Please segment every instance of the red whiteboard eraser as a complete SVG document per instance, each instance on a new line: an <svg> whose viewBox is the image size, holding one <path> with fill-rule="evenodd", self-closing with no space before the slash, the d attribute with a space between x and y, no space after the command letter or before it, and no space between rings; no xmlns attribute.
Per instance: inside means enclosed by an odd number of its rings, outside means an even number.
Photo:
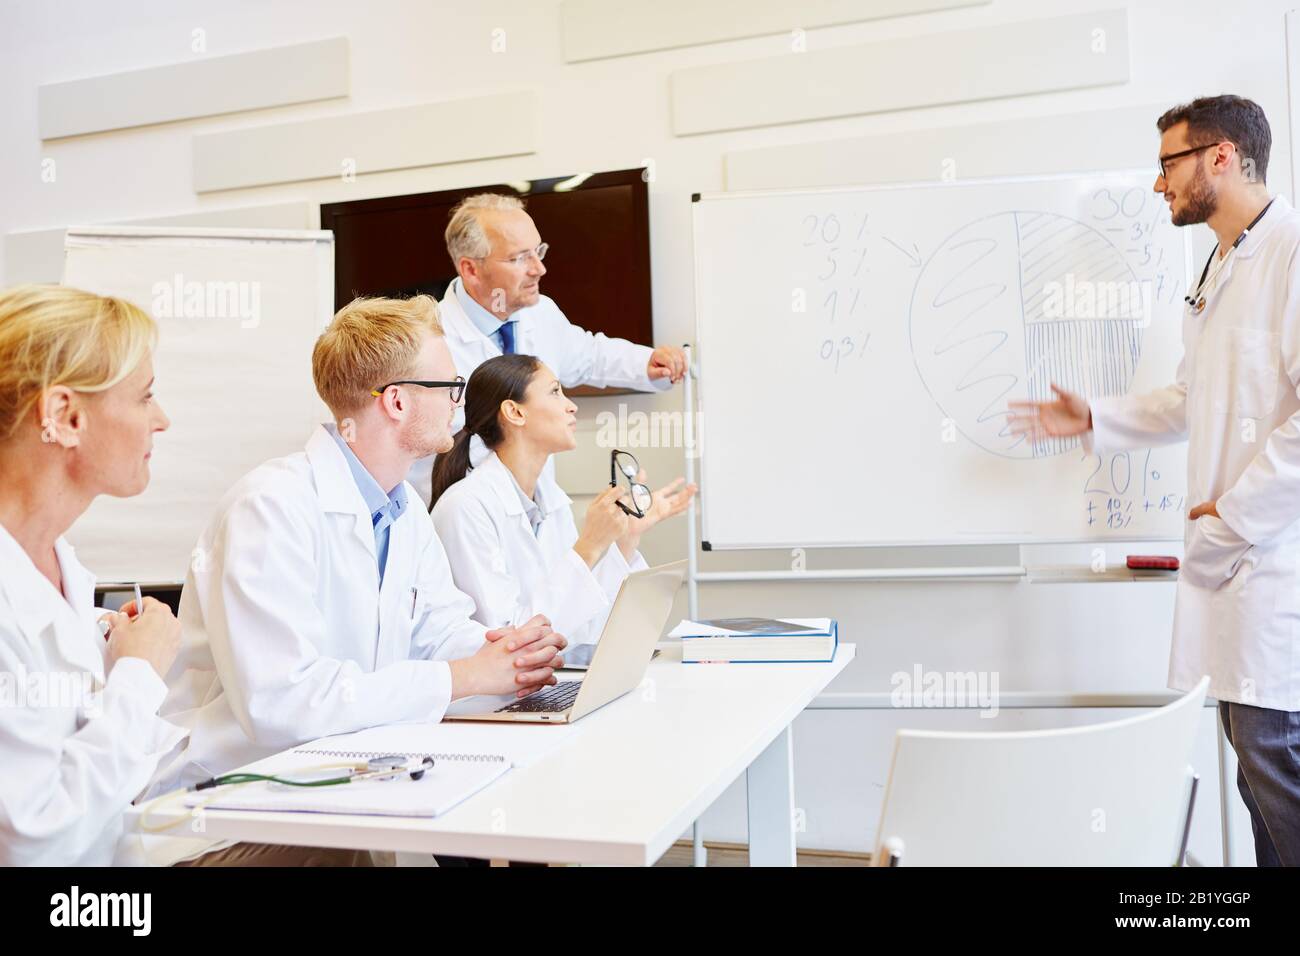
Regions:
<svg viewBox="0 0 1300 956"><path fill-rule="evenodd" d="M1179 559L1172 556L1146 555L1129 555L1127 559L1127 568L1135 570L1147 570L1151 569L1160 570L1177 570L1179 566Z"/></svg>

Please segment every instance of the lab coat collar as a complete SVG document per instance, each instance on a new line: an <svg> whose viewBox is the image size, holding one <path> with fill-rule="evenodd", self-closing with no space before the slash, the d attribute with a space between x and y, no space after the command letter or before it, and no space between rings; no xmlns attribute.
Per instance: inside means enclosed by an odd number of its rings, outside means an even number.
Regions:
<svg viewBox="0 0 1300 956"><path fill-rule="evenodd" d="M305 450L308 461L312 469L321 506L325 511L353 514L363 518L369 523L371 519L365 500L353 477L344 454L325 425L321 425L312 433Z"/></svg>
<svg viewBox="0 0 1300 956"><path fill-rule="evenodd" d="M372 523L377 525L382 514L388 513L392 522L399 518L407 506L408 498L404 481L397 484L390 493L385 491L338 434L337 427L332 424L325 424L324 428L335 440L336 445L342 453L355 482L371 515Z"/></svg>
<svg viewBox="0 0 1300 956"><path fill-rule="evenodd" d="M521 490L513 475L494 452L489 451L482 463L475 467L474 474L483 474L483 479L492 489L507 514L524 517L525 511ZM571 506L571 499L548 474L545 467L537 480L534 498L544 519L560 508Z"/></svg>
<svg viewBox="0 0 1300 956"><path fill-rule="evenodd" d="M65 595L60 595L49 580L39 572L29 556L4 527L0 525L0 564L6 569L0 577L0 586L16 616L19 629L33 636L39 634L54 621L66 596L69 607L78 616L93 615L95 578L76 559L74 549L62 536L55 541L55 553L61 569Z"/></svg>
<svg viewBox="0 0 1300 956"><path fill-rule="evenodd" d="M1254 255L1257 250L1261 248L1274 228L1292 212L1292 207L1283 195L1276 195L1263 217L1236 249L1233 254L1236 258L1248 258Z"/></svg>
<svg viewBox="0 0 1300 956"><path fill-rule="evenodd" d="M452 282L450 287L451 291L456 298L461 310L478 330L486 336L493 336L506 321L493 314L476 302L464 287L463 283L459 277Z"/></svg>
<svg viewBox="0 0 1300 956"><path fill-rule="evenodd" d="M464 343L489 343L493 341L477 327L461 307L457 293L460 281L459 277L454 279L440 305L440 315L445 335L452 337Z"/></svg>
<svg viewBox="0 0 1300 956"><path fill-rule="evenodd" d="M439 306L440 317L445 336L466 344L476 344L486 353L485 358L503 354L494 338L484 334L466 314L457 297L457 284L461 281L458 276L448 288ZM515 333L516 353L532 354L531 314L535 306L530 306L514 312L509 319L516 322Z"/></svg>
<svg viewBox="0 0 1300 956"><path fill-rule="evenodd" d="M96 577L83 567L75 557L75 548L61 537L55 542L55 551L63 574L65 594L71 607L80 613L87 609L94 609L94 590L96 583Z"/></svg>
<svg viewBox="0 0 1300 956"><path fill-rule="evenodd" d="M1218 246L1211 254L1209 268L1211 272L1218 270L1211 288L1202 294L1208 303L1215 302L1231 280L1237 260L1250 258L1265 245L1271 233L1279 223L1292 214L1292 208L1283 195L1276 195L1257 225L1251 229L1239 246L1229 251L1224 261L1216 264L1218 257ZM1206 319L1209 314L1207 310L1199 315Z"/></svg>
<svg viewBox="0 0 1300 956"><path fill-rule="evenodd" d="M535 498L545 517L560 509L571 507L572 502L570 497L563 491L554 479L550 470L544 467L538 479L536 487Z"/></svg>

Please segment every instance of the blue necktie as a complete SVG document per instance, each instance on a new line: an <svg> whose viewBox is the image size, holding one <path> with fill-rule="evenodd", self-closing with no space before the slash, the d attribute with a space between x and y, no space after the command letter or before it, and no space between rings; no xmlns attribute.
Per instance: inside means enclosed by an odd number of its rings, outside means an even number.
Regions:
<svg viewBox="0 0 1300 956"><path fill-rule="evenodd" d="M498 330L503 354L514 354L515 350L515 339L514 320L509 320L502 323Z"/></svg>

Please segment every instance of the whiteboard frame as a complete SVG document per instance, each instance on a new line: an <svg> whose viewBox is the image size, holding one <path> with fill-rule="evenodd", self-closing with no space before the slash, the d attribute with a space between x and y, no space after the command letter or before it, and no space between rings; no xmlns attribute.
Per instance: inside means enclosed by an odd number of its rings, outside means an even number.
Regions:
<svg viewBox="0 0 1300 956"><path fill-rule="evenodd" d="M1181 542L1182 535L1155 536L1061 537L1025 537L1017 534L997 535L975 535L951 538L821 542L778 542L731 544L714 544L708 537L708 509L704 503L709 490L703 487L699 496L700 525L697 536L703 551L734 551L783 550L795 547L806 549L1022 545L1094 544L1145 542ZM700 192L692 193L693 280L700 273L699 221L696 212L701 202L725 200L909 190L921 188L959 188L973 186L1034 184L1071 181L1093 177L1154 175L1148 169L1122 168L1038 175L975 178L950 182L930 180L893 184L852 185L840 187ZM702 460L707 454L703 393L707 376L702 373L703 363L699 362L700 371L688 370L697 380L689 415L696 420L697 455ZM701 299L701 283L695 280L693 294L695 309L695 345L700 342L705 319ZM1191 236L1183 230L1184 286L1189 289L1193 265ZM692 523L692 536L696 531Z"/></svg>

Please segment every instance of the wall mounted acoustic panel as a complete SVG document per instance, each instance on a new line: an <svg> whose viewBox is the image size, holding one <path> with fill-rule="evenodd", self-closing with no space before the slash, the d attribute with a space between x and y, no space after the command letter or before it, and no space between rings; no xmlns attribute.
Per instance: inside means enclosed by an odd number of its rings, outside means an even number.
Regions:
<svg viewBox="0 0 1300 956"><path fill-rule="evenodd" d="M115 221L112 225L160 225L298 230L315 228L315 205L304 202L287 202L234 208L204 210L175 215L149 217ZM5 238L4 285L25 282L44 282L57 283L62 281L66 228L10 232Z"/></svg>
<svg viewBox="0 0 1300 956"><path fill-rule="evenodd" d="M43 283L57 283L61 280L65 229L58 228L7 233L5 237L4 285L32 282Z"/></svg>
<svg viewBox="0 0 1300 956"><path fill-rule="evenodd" d="M1159 138L1154 122L1169 105L1154 105L1082 112L794 144L728 152L725 158L727 190L779 189L978 178L1150 167L1154 181Z"/></svg>
<svg viewBox="0 0 1300 956"><path fill-rule="evenodd" d="M349 93L349 43L346 37L335 38L176 63L161 66L42 85L38 88L39 132L43 140L345 96Z"/></svg>
<svg viewBox="0 0 1300 956"><path fill-rule="evenodd" d="M674 134L684 135L745 128L1124 83L1130 76L1126 10L1110 10L1007 24L681 70L670 76Z"/></svg>
<svg viewBox="0 0 1300 956"><path fill-rule="evenodd" d="M987 4L992 0L806 0L796 5L787 0L751 0L745 3L701 3L696 0L658 0L654 4L638 0L566 0L562 7L562 32L565 61L572 62L619 56L786 32Z"/></svg>
<svg viewBox="0 0 1300 956"><path fill-rule="evenodd" d="M193 187L200 192L284 182L337 177L350 171L357 174L526 154L535 151L536 98L532 92L512 92L368 112L352 113L298 122L254 127L195 136L193 143Z"/></svg>

